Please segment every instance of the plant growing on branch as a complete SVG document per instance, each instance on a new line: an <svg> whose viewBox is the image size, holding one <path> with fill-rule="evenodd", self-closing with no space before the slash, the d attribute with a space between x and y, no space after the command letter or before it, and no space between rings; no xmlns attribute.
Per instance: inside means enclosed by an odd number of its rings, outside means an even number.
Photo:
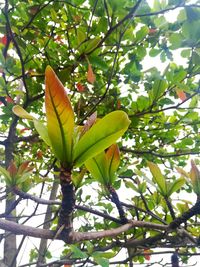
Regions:
<svg viewBox="0 0 200 267"><path fill-rule="evenodd" d="M74 167L80 167L85 162L89 160L100 152L108 147L123 135L129 126L130 122L126 113L122 111L115 111L96 121L96 119L89 119L84 126L79 126L75 125L74 117L74 113L69 99L62 84L51 67L47 66L45 73L45 103L47 123L46 128L43 124L28 113L20 106L13 106L13 112L21 118L33 120L36 129L44 141L52 148L53 152L60 163L60 180L62 195L62 201L58 225L58 234L63 231L69 234L73 228L72 223L72 213L74 209L75 201L75 185L81 184L77 177L72 178L72 171ZM114 172L118 164L117 149L114 145L115 152L112 147L109 149L107 155L112 154L108 156L110 163L106 172L110 172L102 179L110 179L109 186L113 179Z"/></svg>
<svg viewBox="0 0 200 267"><path fill-rule="evenodd" d="M116 172L119 166L120 160L119 150L118 145L114 144L108 148L107 151L102 152L96 156L87 160L85 163L86 168L87 168L95 179L107 189L111 196L111 199L115 204L117 208L122 222L125 223L129 221L126 219L122 205L119 200L119 198L114 188L113 189L113 185L117 177Z"/></svg>

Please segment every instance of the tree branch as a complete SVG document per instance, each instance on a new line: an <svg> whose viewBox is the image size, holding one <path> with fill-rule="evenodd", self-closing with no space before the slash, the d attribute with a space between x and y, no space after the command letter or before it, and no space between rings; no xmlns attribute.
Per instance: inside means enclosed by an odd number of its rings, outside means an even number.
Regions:
<svg viewBox="0 0 200 267"><path fill-rule="evenodd" d="M141 221L136 221L132 220L132 221L117 228L108 230L93 232L84 232L86 233L72 231L66 236L62 235L58 235L55 239L59 240L63 240L65 242L70 244L84 241L89 240L94 240L98 239L111 237L115 237L127 231L136 227L140 227L150 229L166 231L168 228L168 226L164 225ZM53 240L55 236L56 232L51 230L34 228L34 227L23 225L10 221L4 220L5 219L0 219L0 229L2 229L13 233L17 235L22 235L31 236L36 238L51 239Z"/></svg>
<svg viewBox="0 0 200 267"><path fill-rule="evenodd" d="M25 199L29 199L39 204L48 205L61 205L61 203L60 201L50 200L43 199L39 197L32 195L28 193L26 193L20 190L16 187L14 189L13 187L13 192L18 195L22 198ZM92 209L88 207L75 204L75 207L76 209L91 213L95 215L99 216L105 219L110 220L119 224L121 224L121 220L118 219L102 212Z"/></svg>
<svg viewBox="0 0 200 267"><path fill-rule="evenodd" d="M134 154L138 155L142 155L147 154L160 158L165 158L178 157L188 155L199 155L200 153L200 151L186 151L174 153L162 154L154 152L151 150L145 150L143 151L131 149L125 147L121 147L123 148L120 148L120 150L125 152Z"/></svg>
<svg viewBox="0 0 200 267"><path fill-rule="evenodd" d="M137 2L133 8L131 8L130 12L121 20L107 31L106 35L104 36L96 47L88 53L88 55L93 53L97 48L101 47L101 46L105 41L112 33L115 30L120 27L123 23L129 19L130 19L137 15L135 14L139 7L142 1L143 0L141 0L137 1Z"/></svg>

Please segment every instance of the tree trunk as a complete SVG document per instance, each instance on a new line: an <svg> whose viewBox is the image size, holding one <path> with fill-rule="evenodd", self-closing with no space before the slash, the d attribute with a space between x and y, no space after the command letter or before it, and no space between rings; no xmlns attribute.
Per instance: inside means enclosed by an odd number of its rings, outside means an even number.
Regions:
<svg viewBox="0 0 200 267"><path fill-rule="evenodd" d="M14 257L15 259L16 251L16 235L6 231L5 234L4 251L4 262L7 266L12 267L16 267L16 260L13 261ZM12 221L16 222L16 217L15 219L16 214L16 210L13 210L10 214L5 217L6 220ZM12 204L15 202L16 198L13 194L11 198L6 200L6 212Z"/></svg>
<svg viewBox="0 0 200 267"><path fill-rule="evenodd" d="M12 267L16 267L16 260L12 261L15 257L17 248L16 241L16 235L13 234L6 231L5 233L4 252L4 262L7 266ZM14 203L16 200L16 196L10 192L9 194L8 192L8 196L6 199L6 206L5 211L6 215L5 219L7 220L16 222L16 209L14 209L10 214L9 211L11 206L15 204ZM6 162L6 166L7 168L12 157L12 153L7 153ZM9 190L9 188L7 188L7 193ZM8 149L8 152L11 150L9 149ZM7 148L6 151L7 152Z"/></svg>
<svg viewBox="0 0 200 267"><path fill-rule="evenodd" d="M16 267L16 260L15 258L17 250L16 239L16 235L8 232L5 232L4 253L4 262L7 266L12 267ZM7 169L10 163L12 159L13 161L14 143L16 131L17 119L13 118L8 135L8 137L5 143L5 166ZM7 212L5 219L7 220L16 222L16 209L12 210L13 211L9 213L10 206L15 204L16 197L11 191L6 199L6 206L5 213ZM7 188L7 192L11 189Z"/></svg>
<svg viewBox="0 0 200 267"><path fill-rule="evenodd" d="M47 250L47 240L45 239L41 239L41 240L38 253L39 253L37 267L39 267L41 263L45 263L45 257ZM52 217L52 209L50 204L47 208L45 217L44 222L45 222L43 228L45 229L49 229L51 225L51 223L50 221ZM55 200L56 198L58 187L60 182L56 181L57 177L55 177L55 182L54 180L49 200Z"/></svg>

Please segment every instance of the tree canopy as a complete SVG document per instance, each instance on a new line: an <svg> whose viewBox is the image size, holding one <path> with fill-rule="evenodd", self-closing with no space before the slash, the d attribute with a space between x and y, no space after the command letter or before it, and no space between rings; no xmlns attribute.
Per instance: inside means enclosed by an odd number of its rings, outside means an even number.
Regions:
<svg viewBox="0 0 200 267"><path fill-rule="evenodd" d="M180 0L46 0L5 0L0 6L0 192L1 206L6 207L0 210L1 247L5 249L0 262L4 267L29 266L103 266L150 266L165 266L163 259L165 253L170 253L172 267L176 267L180 263L187 263L190 256L198 255L200 212L200 133L198 128L200 123L199 109L200 75L200 1ZM151 255L163 254L157 262ZM27 251L21 262L22 251Z"/></svg>

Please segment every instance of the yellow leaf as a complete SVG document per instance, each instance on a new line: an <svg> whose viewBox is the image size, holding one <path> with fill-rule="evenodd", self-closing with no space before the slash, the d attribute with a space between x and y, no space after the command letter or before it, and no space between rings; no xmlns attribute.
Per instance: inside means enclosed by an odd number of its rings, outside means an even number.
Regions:
<svg viewBox="0 0 200 267"><path fill-rule="evenodd" d="M116 172L119 166L120 160L120 156L119 149L117 145L118 144L114 144L110 146L106 152L106 160L108 163L108 172L110 183L111 185L115 180L116 176Z"/></svg>
<svg viewBox="0 0 200 267"><path fill-rule="evenodd" d="M47 125L48 133L51 143L53 149L56 156L62 163L66 163L71 164L72 162L72 137L74 129L74 113L72 108L71 103L65 91L64 87L51 67L47 66L45 73L45 102L47 121Z"/></svg>
<svg viewBox="0 0 200 267"><path fill-rule="evenodd" d="M157 184L159 188L162 195L165 196L166 196L168 192L167 191L167 186L165 177L163 176L160 169L157 165L152 162L147 162L147 164L153 176L154 180Z"/></svg>
<svg viewBox="0 0 200 267"><path fill-rule="evenodd" d="M27 119L34 120L35 118L31 115L24 109L20 106L19 105L15 105L12 109L13 113L18 116L18 117Z"/></svg>
<svg viewBox="0 0 200 267"><path fill-rule="evenodd" d="M74 157L74 162L77 167L80 166L87 160L94 157L102 151L109 147L121 137L127 129L130 123L130 121L127 115L124 111L118 111L114 111L108 114L103 118L95 123L80 139L75 146L73 155Z"/></svg>

